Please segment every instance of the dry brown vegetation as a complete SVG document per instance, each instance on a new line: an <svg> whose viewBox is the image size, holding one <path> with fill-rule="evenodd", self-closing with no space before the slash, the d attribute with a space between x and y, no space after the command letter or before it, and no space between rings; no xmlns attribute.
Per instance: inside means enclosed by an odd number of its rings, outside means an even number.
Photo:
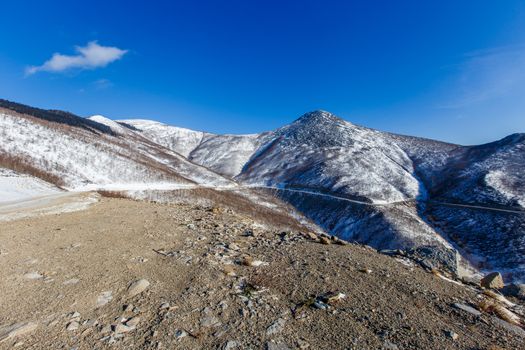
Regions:
<svg viewBox="0 0 525 350"><path fill-rule="evenodd" d="M64 186L63 181L57 176L39 169L32 165L30 159L17 156L10 155L2 152L0 152L0 167L10 169L22 174L30 175L36 177L60 187Z"/></svg>

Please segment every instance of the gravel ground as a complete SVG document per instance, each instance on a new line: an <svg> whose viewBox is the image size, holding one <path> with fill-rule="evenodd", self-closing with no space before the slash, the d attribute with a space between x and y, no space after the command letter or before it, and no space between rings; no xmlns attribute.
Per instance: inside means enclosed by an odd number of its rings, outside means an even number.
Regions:
<svg viewBox="0 0 525 350"><path fill-rule="evenodd" d="M523 329L503 322L489 313L476 314L476 310L465 311L453 305L457 303L476 308L483 299L480 289L444 279L408 261L380 254L371 248L323 239L325 244L308 231L291 230L271 223L268 217L254 218L223 207L208 207L183 204L159 204L114 198L103 198L100 202L83 211L16 220L0 224L0 348L47 349L395 349L524 349Z"/></svg>

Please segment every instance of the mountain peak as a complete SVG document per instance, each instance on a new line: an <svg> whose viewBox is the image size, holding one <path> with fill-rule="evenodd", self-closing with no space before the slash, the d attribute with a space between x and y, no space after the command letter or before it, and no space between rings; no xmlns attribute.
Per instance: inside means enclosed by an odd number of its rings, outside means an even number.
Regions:
<svg viewBox="0 0 525 350"><path fill-rule="evenodd" d="M342 119L327 111L321 110L316 110L304 114L295 121L294 123L309 123L307 124L322 122L320 123L333 122L340 122L343 120Z"/></svg>

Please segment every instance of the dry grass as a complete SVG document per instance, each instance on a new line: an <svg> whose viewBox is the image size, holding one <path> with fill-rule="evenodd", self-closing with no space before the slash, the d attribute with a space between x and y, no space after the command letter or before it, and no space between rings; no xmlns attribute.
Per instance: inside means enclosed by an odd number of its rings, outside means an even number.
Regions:
<svg viewBox="0 0 525 350"><path fill-rule="evenodd" d="M64 186L64 182L61 178L57 176L39 169L31 164L31 159L17 156L10 155L5 153L0 153L0 167L2 167L13 170L19 173L29 175L36 177L60 187Z"/></svg>

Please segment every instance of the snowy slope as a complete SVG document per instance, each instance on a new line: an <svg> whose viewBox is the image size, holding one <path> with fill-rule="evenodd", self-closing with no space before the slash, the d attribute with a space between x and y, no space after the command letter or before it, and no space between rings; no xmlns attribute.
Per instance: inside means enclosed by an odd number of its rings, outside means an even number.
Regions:
<svg viewBox="0 0 525 350"><path fill-rule="evenodd" d="M54 179L60 179L57 184L69 189L95 188L99 186L110 189L112 185L120 186L125 185L147 184L154 187L169 184L185 184L202 183L224 186L235 185L233 182L201 166L192 163L180 155L172 151L139 136L118 125L114 125L100 117L94 118L109 124L109 128L93 120L89 120L89 126L95 126L94 130L76 126L76 117L66 123L40 118L37 112L32 115L18 113L4 107L0 112L0 156L9 158L11 163L15 162L24 167L47 174Z"/></svg>
<svg viewBox="0 0 525 350"><path fill-rule="evenodd" d="M18 173L8 169L0 168L0 204L4 204L8 202L12 202L26 200L31 198L55 194L63 192L55 186L35 177Z"/></svg>
<svg viewBox="0 0 525 350"><path fill-rule="evenodd" d="M194 162L204 165L247 185L277 188L275 194L290 203L328 231L345 238L369 244L379 248L398 248L407 249L429 245L439 252L455 248L460 250L468 260L483 270L498 269L506 273L509 278L523 278L525 267L516 266L516 257L525 254L525 234L523 230L523 214L488 212L476 209L460 209L438 204L444 202L517 207L523 207L525 192L525 158L523 134L517 134L491 144L468 147L415 137L392 134L361 127L342 120L327 112L317 111L306 114L291 124L274 131L256 135L218 135L199 133L149 122L127 120L143 135L177 151L184 145L184 154ZM464 214L470 210L469 220L464 221ZM356 202L341 201L337 198L349 198Z"/></svg>
<svg viewBox="0 0 525 350"><path fill-rule="evenodd" d="M234 177L240 173L243 167L253 154L267 139L271 138L271 133L244 135L220 135L190 130L147 120L119 120L118 122L132 126L137 129L139 134L184 156L195 163L203 165L225 176Z"/></svg>

